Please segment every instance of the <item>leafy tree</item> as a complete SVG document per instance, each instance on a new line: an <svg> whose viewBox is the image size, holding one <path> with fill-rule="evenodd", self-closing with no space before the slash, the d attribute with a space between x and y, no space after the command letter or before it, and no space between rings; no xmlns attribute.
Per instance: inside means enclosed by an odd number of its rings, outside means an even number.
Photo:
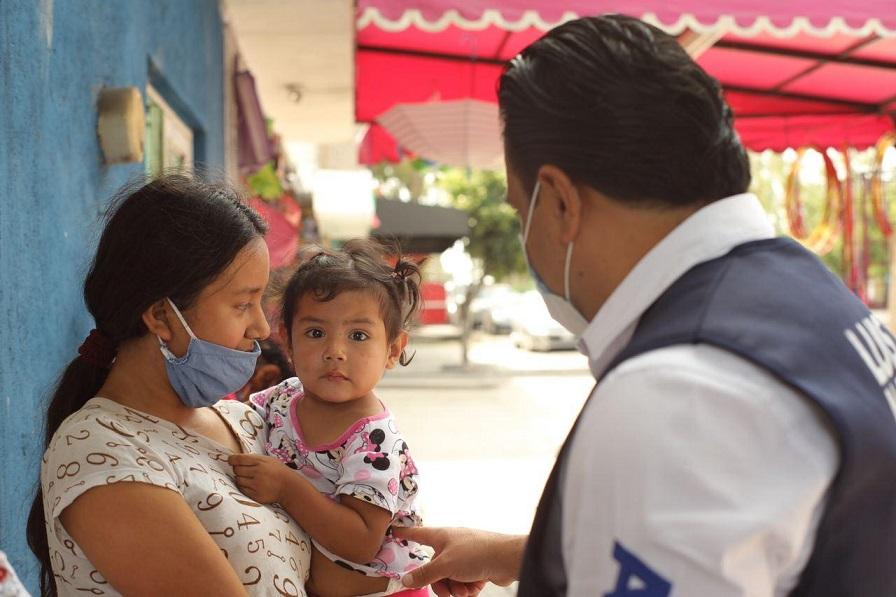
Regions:
<svg viewBox="0 0 896 597"><path fill-rule="evenodd" d="M525 272L526 268L519 240L519 220L515 212L506 201L506 181L503 173L487 170L444 169L437 178L436 184L448 193L454 206L467 212L470 216L470 234L466 241L466 249L473 259L475 267L473 281L467 289L459 314L462 327L462 356L464 365L468 365L468 349L471 324L469 314L470 306L482 287L484 276L491 276L500 281L514 274Z"/></svg>
<svg viewBox="0 0 896 597"><path fill-rule="evenodd" d="M381 164L370 169L381 184L381 192L391 198L407 197L416 200L427 193L430 184L446 192L452 206L467 212L470 217L470 234L465 240L466 249L474 261L473 281L466 289L464 300L460 307L459 317L462 328L462 357L464 366L468 365L468 350L471 325L469 314L470 306L482 288L484 278L488 275L499 281L526 272L526 265L518 239L520 230L518 217L506 201L506 180L503 172L435 166L423 160L403 160L400 164Z"/></svg>

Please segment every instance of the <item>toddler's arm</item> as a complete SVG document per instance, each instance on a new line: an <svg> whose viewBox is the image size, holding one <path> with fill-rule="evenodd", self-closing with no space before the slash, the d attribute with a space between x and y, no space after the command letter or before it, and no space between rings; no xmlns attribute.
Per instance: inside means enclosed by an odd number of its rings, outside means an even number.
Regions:
<svg viewBox="0 0 896 597"><path fill-rule="evenodd" d="M275 458L249 454L239 454L230 456L229 462L235 471L237 485L246 495L260 503L279 503L306 532L328 551L352 562L364 564L373 560L381 547L393 515L387 510L346 495L340 496L340 501L334 501L318 491L310 482Z"/></svg>

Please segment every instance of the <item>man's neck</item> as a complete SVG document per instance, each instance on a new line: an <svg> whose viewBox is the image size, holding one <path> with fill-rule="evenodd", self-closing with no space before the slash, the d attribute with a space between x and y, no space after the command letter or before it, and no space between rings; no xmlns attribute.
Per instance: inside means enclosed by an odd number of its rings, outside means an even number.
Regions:
<svg viewBox="0 0 896 597"><path fill-rule="evenodd" d="M584 211L581 231L576 241L571 274L571 288L575 307L590 321L628 275L646 255L672 231L702 206L698 205L669 209L631 207L619 201L610 199L594 191L595 196L586 198L592 208Z"/></svg>

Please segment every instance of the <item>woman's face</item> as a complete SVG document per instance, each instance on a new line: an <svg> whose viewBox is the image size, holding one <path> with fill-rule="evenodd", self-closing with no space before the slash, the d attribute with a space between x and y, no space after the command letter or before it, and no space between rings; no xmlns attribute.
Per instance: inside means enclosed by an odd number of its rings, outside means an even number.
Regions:
<svg viewBox="0 0 896 597"><path fill-rule="evenodd" d="M247 244L237 255L233 261L214 281L204 288L193 305L182 313L196 336L200 339L232 349L250 351L254 348L254 341L266 338L271 331L262 310L261 299L268 282L270 265L268 250L263 238L258 237ZM169 307L168 321L174 337L168 344L171 351L178 356L185 354L190 337Z"/></svg>

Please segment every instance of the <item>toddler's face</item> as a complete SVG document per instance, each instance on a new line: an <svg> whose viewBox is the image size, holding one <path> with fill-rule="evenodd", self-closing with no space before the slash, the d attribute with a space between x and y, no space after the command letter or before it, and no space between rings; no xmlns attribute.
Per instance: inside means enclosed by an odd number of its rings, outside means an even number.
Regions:
<svg viewBox="0 0 896 597"><path fill-rule="evenodd" d="M310 293L303 296L298 302L291 332L291 350L296 373L307 392L326 402L346 402L367 396L382 377L385 369L394 367L403 347L400 338L389 343L377 298L370 293L359 291L347 291L326 302L317 301Z"/></svg>

